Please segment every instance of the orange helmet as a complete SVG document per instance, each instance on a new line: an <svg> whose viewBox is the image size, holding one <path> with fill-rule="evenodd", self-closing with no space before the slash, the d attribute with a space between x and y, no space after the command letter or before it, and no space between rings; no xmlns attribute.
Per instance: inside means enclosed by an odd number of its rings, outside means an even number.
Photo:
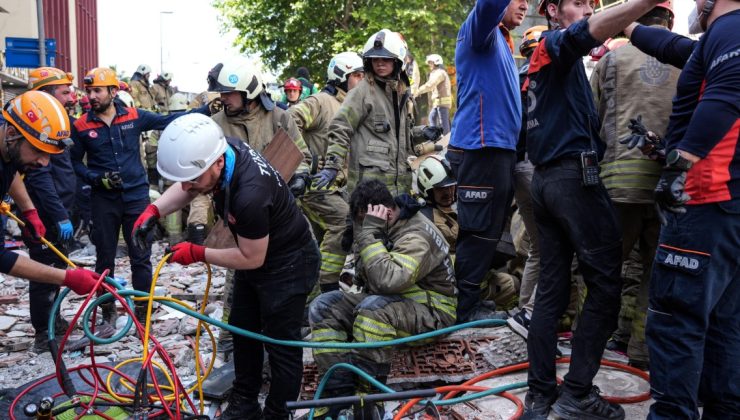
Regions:
<svg viewBox="0 0 740 420"><path fill-rule="evenodd" d="M74 77L71 73L63 71L57 68L51 67L40 67L30 71L28 75L28 81L29 79L28 88L30 90L37 90L45 86L60 85L71 85L73 81Z"/></svg>
<svg viewBox="0 0 740 420"><path fill-rule="evenodd" d="M539 15L541 15L547 17L546 11L547 7L547 4L554 2L554 0L540 0L538 6L538 11ZM595 0L594 3L594 7L598 6L600 2L599 0ZM557 2L559 5L562 0L558 0Z"/></svg>
<svg viewBox="0 0 740 420"><path fill-rule="evenodd" d="M524 33L522 37L522 41L519 50L521 55L525 57L527 51L534 50L538 46L540 37L543 32L548 30L547 26L542 25L538 25L528 28Z"/></svg>
<svg viewBox="0 0 740 420"><path fill-rule="evenodd" d="M302 85L300 81L294 78L288 78L284 84L283 88L285 91L292 90L302 90Z"/></svg>
<svg viewBox="0 0 740 420"><path fill-rule="evenodd" d="M120 86L115 71L106 67L100 67L89 70L83 79L84 87L102 87L113 86L117 88Z"/></svg>
<svg viewBox="0 0 740 420"><path fill-rule="evenodd" d="M61 153L67 145L70 134L70 123L68 115L62 104L49 94L39 91L27 91L8 102L3 109L2 114L6 121L15 127L31 145L44 152L54 154Z"/></svg>

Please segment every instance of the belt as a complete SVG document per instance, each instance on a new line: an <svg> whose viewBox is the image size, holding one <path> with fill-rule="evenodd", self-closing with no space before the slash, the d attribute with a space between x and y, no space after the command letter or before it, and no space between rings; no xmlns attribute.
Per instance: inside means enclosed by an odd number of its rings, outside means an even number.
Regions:
<svg viewBox="0 0 740 420"><path fill-rule="evenodd" d="M562 168L568 168L581 169L580 158L575 156L566 156L541 164L535 166L535 170L545 170L559 167Z"/></svg>

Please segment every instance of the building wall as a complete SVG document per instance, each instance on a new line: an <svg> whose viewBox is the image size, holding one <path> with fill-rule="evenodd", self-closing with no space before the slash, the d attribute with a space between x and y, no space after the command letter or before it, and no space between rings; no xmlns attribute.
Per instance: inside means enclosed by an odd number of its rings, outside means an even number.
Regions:
<svg viewBox="0 0 740 420"><path fill-rule="evenodd" d="M97 16L97 0L74 0L76 4L76 13L77 63L76 68L79 75L78 82L78 86L81 86L81 79L88 70L99 66Z"/></svg>

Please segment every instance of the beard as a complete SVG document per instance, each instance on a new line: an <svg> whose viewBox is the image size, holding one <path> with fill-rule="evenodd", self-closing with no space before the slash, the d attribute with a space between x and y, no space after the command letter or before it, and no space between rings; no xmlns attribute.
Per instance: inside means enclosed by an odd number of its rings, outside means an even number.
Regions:
<svg viewBox="0 0 740 420"><path fill-rule="evenodd" d="M15 164L19 173L24 174L28 171L34 169L38 168L41 166L35 163L31 163L23 162L21 156L20 150L22 142L26 141L24 138L23 140L19 140L7 145L7 154L10 161Z"/></svg>
<svg viewBox="0 0 740 420"><path fill-rule="evenodd" d="M113 97L111 96L107 101L105 100L91 100L90 103L91 109L96 113L101 113L107 110L111 105L113 101Z"/></svg>

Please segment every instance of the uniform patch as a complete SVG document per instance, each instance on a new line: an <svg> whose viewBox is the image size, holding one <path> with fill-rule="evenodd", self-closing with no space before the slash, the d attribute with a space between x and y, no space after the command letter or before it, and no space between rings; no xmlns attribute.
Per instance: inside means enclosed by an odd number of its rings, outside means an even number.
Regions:
<svg viewBox="0 0 740 420"><path fill-rule="evenodd" d="M31 110L30 110L26 112L26 115L28 118L32 123L37 121L38 120L38 116Z"/></svg>
<svg viewBox="0 0 740 420"><path fill-rule="evenodd" d="M49 75L48 71L44 70L43 69L40 73L40 76L43 77L47 77Z"/></svg>
<svg viewBox="0 0 740 420"><path fill-rule="evenodd" d="M667 65L663 64L653 57L648 56L644 64L640 68L639 74L641 79L645 84L653 86L662 86L667 80L670 74L670 71Z"/></svg>
<svg viewBox="0 0 740 420"><path fill-rule="evenodd" d="M237 75L233 74L232 74L228 76L228 79L230 83L235 84L238 82L239 78Z"/></svg>
<svg viewBox="0 0 740 420"><path fill-rule="evenodd" d="M656 253L655 262L665 267L675 269L694 275L700 274L708 266L711 255L703 252L679 248L664 244L660 244Z"/></svg>
<svg viewBox="0 0 740 420"><path fill-rule="evenodd" d="M484 200L488 198L488 192L486 191L480 191L468 190L464 192L463 198L471 200Z"/></svg>
<svg viewBox="0 0 740 420"><path fill-rule="evenodd" d="M94 139L98 137L98 133L94 130L91 130L89 133L89 137Z"/></svg>

